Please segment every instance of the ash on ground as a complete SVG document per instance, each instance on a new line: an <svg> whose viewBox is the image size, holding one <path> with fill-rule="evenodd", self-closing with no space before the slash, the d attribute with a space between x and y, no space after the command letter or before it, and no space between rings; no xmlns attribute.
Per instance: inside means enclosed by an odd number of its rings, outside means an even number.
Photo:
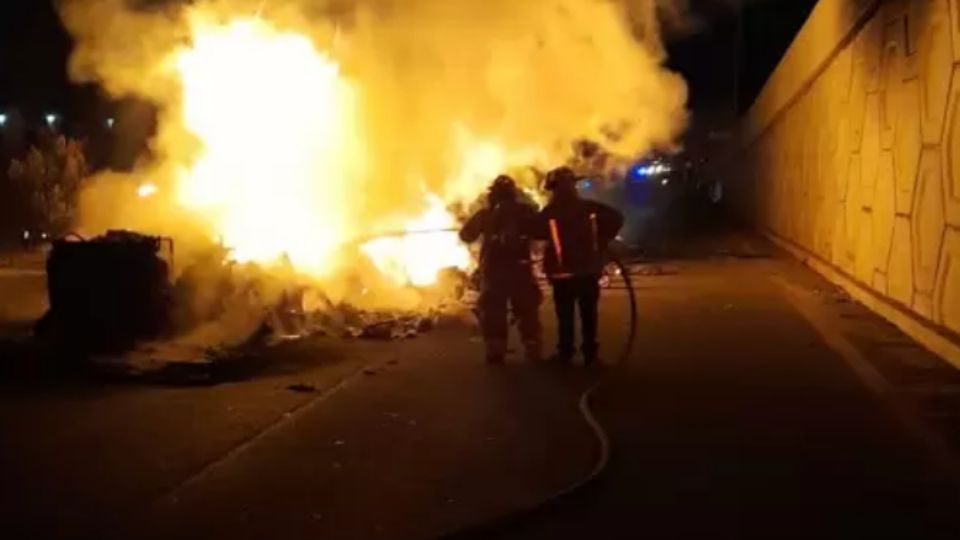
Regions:
<svg viewBox="0 0 960 540"><path fill-rule="evenodd" d="M318 287L286 279L280 280L251 265L218 265L197 265L183 273L174 286L174 319L177 331L169 338L143 342L124 354L99 357L95 362L109 369L138 374L154 373L174 365L199 367L228 362L290 341L318 337L334 339L404 340L414 338L433 329L445 319L463 320L463 314L469 312L471 294L468 275L458 270L444 271L439 287L431 287L424 304L414 309L363 309L346 302L334 302Z"/></svg>

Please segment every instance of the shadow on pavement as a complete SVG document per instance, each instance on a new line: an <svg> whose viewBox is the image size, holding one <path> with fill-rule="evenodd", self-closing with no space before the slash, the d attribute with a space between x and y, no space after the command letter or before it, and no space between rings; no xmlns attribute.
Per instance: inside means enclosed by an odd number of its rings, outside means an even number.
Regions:
<svg viewBox="0 0 960 540"><path fill-rule="evenodd" d="M295 375L322 365L335 364L343 360L347 342L333 338L310 337L269 346L258 347L216 354L207 359L162 362L145 368L131 365L122 361L96 361L63 351L55 351L31 339L0 339L0 386L30 388L101 385L106 384L173 386L206 386Z"/></svg>

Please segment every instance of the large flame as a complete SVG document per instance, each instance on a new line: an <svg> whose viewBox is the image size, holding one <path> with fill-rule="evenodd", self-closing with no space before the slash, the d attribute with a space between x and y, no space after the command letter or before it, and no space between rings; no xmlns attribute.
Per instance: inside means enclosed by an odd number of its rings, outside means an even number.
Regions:
<svg viewBox="0 0 960 540"><path fill-rule="evenodd" d="M330 258L350 233L343 203L350 180L350 165L359 156L350 134L355 123L353 87L340 76L337 64L302 35L280 32L259 19L239 19L222 26L197 20L192 45L177 53L175 65L183 88L183 119L185 127L198 139L202 147L195 163L179 175L179 201L208 219L215 232L239 261L271 262L285 256L299 269L320 275L330 271Z"/></svg>
<svg viewBox="0 0 960 540"><path fill-rule="evenodd" d="M118 226L175 237L183 266L211 240L223 243L237 261L253 261L266 268L277 262L319 281L324 289L344 296L368 282L394 284L398 298L415 294L406 285L430 285L445 266L468 267L469 253L452 232L422 233L458 226L449 208L468 208L498 173L515 172L525 188L536 184L530 166L541 170L566 162L575 140L600 141L608 151L627 157L670 146L684 126L686 91L682 79L663 68L653 0L337 0L213 0L138 2L123 0L59 0L58 7L76 45L69 67L73 80L98 83L112 96L131 96L154 103L157 113L156 134L131 179L115 172L86 183L78 228L90 234Z"/></svg>
<svg viewBox="0 0 960 540"><path fill-rule="evenodd" d="M352 185L357 179L357 164L363 161L363 149L356 136L358 121L354 86L340 73L337 63L303 35L279 31L260 19L246 18L220 24L197 18L192 45L177 52L174 65L183 89L183 124L202 146L195 162L178 176L179 202L201 215L237 261L267 263L286 259L299 271L321 278L333 271L339 251L360 232L350 227L352 200L362 195ZM428 194L428 208L422 217L410 220L404 229L418 233L408 238L387 238L365 244L362 249L379 269L398 284L431 285L444 267L468 268L469 254L452 233L422 234L423 230L453 228L457 223L437 196Z"/></svg>
<svg viewBox="0 0 960 540"><path fill-rule="evenodd" d="M408 233L373 240L364 244L361 249L368 255L380 271L398 285L426 286L435 283L441 270L447 268L467 269L471 261L470 252L450 229L456 226L456 222L452 215L445 209L441 200L435 196L430 196L430 208L424 215L407 223L403 232Z"/></svg>

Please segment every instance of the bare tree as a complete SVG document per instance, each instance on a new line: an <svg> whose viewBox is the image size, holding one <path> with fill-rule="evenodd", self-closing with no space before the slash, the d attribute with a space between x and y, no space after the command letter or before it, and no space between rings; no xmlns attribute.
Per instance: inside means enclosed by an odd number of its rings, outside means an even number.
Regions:
<svg viewBox="0 0 960 540"><path fill-rule="evenodd" d="M28 195L35 218L35 223L43 230L55 235L67 232L72 219L81 182L88 175L88 168L82 142L61 136L56 136L43 139L38 145L31 146L24 158L12 160L9 170L9 177L21 187Z"/></svg>

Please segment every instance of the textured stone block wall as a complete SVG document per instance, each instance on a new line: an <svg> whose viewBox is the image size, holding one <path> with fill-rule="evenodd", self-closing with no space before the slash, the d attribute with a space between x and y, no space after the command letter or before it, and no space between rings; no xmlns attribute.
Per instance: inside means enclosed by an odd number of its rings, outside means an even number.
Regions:
<svg viewBox="0 0 960 540"><path fill-rule="evenodd" d="M960 0L894 0L871 3L822 0L752 110L744 126L746 155L752 165L745 178L751 211L760 226L827 263L902 308L926 320L953 339L960 334Z"/></svg>

